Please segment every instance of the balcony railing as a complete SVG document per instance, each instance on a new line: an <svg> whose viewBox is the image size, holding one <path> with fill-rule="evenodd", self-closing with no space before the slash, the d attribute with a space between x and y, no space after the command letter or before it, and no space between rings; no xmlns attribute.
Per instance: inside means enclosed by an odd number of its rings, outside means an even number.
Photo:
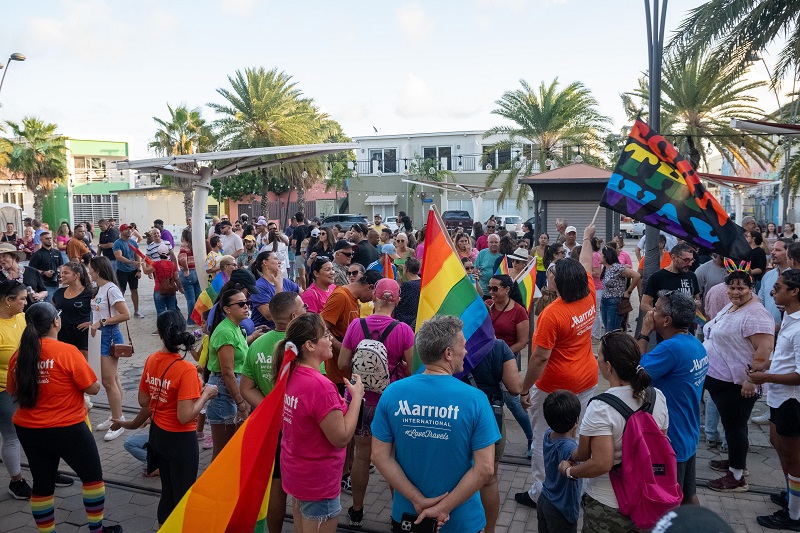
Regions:
<svg viewBox="0 0 800 533"><path fill-rule="evenodd" d="M404 174L407 169L411 171L416 164L416 159L407 159L385 160L374 159L356 161L354 168L359 175ZM489 161L483 163L482 156L472 155L442 157L436 164L435 168L453 172L487 172L492 171L497 160L492 157ZM533 174L540 172L538 161L534 161L531 169ZM425 169L432 166L431 160L425 160ZM520 158L519 165L527 165L528 161ZM509 160L504 158L503 163Z"/></svg>

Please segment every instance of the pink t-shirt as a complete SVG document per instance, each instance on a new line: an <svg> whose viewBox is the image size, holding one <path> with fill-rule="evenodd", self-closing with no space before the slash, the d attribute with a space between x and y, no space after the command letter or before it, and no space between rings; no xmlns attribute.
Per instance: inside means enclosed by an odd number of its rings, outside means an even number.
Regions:
<svg viewBox="0 0 800 533"><path fill-rule="evenodd" d="M345 414L348 408L333 383L317 370L302 366L295 366L289 379L284 396L281 455L282 486L287 493L300 500L317 501L336 497L341 492L341 476L346 454L346 448L339 448L330 443L320 425L329 412L340 409Z"/></svg>
<svg viewBox="0 0 800 533"><path fill-rule="evenodd" d="M625 265L627 265L631 267L633 266L632 261L630 256L626 251L622 250L618 253L619 262Z"/></svg>
<svg viewBox="0 0 800 533"><path fill-rule="evenodd" d="M488 234L484 234L479 237L478 238L476 242L476 249L479 251L488 248Z"/></svg>
<svg viewBox="0 0 800 533"><path fill-rule="evenodd" d="M404 352L414 346L414 333L407 324L400 322L391 332L385 342L391 382L409 376L411 371L401 363ZM347 329L342 345L354 352L360 341L364 339L364 333L359 320L354 320ZM376 315L372 315L366 318L368 328L373 334L373 338L377 340L392 321L391 317ZM365 391L365 397L367 405L377 405L381 395L371 391Z"/></svg>
<svg viewBox="0 0 800 533"><path fill-rule="evenodd" d="M600 259L600 252L593 252L592 257L592 268L595 269L602 267ZM604 286L600 276L595 277L593 274L592 278L594 283L595 290L603 290Z"/></svg>
<svg viewBox="0 0 800 533"><path fill-rule="evenodd" d="M315 313L320 313L324 305L331 293L335 290L336 286L333 284L330 285L328 290L324 291L315 283L313 283L305 290L301 296L302 301L308 306L308 311Z"/></svg>

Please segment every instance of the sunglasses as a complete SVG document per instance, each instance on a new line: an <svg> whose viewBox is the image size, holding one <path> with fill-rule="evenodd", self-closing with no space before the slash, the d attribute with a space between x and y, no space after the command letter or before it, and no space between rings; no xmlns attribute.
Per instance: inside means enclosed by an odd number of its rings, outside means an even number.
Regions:
<svg viewBox="0 0 800 533"><path fill-rule="evenodd" d="M357 270L355 271L348 271L348 276L355 276L361 273Z"/></svg>
<svg viewBox="0 0 800 533"><path fill-rule="evenodd" d="M342 252L340 251L341 254L347 257L352 257L353 255L353 253L351 252Z"/></svg>
<svg viewBox="0 0 800 533"><path fill-rule="evenodd" d="M502 286L489 286L488 289L491 292L498 292L501 287Z"/></svg>
<svg viewBox="0 0 800 533"><path fill-rule="evenodd" d="M496 229L496 226L487 226L487 229Z"/></svg>
<svg viewBox="0 0 800 533"><path fill-rule="evenodd" d="M464 268L469 271L470 270L474 270L475 267L473 266L465 266Z"/></svg>
<svg viewBox="0 0 800 533"><path fill-rule="evenodd" d="M228 305L231 306L237 306L241 308L248 307L252 304L248 301L241 301L239 302L233 302Z"/></svg>

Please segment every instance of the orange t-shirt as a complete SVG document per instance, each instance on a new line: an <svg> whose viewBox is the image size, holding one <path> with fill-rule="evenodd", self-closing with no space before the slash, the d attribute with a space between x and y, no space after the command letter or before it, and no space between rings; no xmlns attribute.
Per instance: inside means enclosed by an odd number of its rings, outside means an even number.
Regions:
<svg viewBox="0 0 800 533"><path fill-rule="evenodd" d="M36 428L65 427L83 422L87 414L84 401L83 391L98 380L83 354L75 346L52 339L43 338L39 364L39 390L35 408L19 407L13 416L13 423L23 427ZM14 393L16 389L16 368L18 353L15 353L10 360L7 384L9 392Z"/></svg>
<svg viewBox="0 0 800 533"><path fill-rule="evenodd" d="M323 320L333 325L329 330L339 341L343 340L349 326L352 321L359 318L360 314L358 301L346 287L342 286L335 289L327 299L320 314ZM336 385L342 384L344 378L350 379L352 372L340 370L338 366L338 351L333 349L333 357L325 362L325 369L327 377Z"/></svg>
<svg viewBox="0 0 800 533"><path fill-rule="evenodd" d="M185 400L193 400L199 398L201 394L200 380L195 365L188 361L182 360L179 354L160 352L152 353L146 360L138 390L150 394L150 405L151 415L155 424L163 430L173 432L183 432L196 431L196 419L184 424L179 423L177 416L178 401ZM163 386L161 383L163 375Z"/></svg>
<svg viewBox="0 0 800 533"><path fill-rule="evenodd" d="M672 261L670 254L665 251L662 253L660 261L660 269L664 269L671 265ZM646 257L642 256L639 262L638 266L638 270L644 271L644 263Z"/></svg>
<svg viewBox="0 0 800 533"><path fill-rule="evenodd" d="M67 244L66 248L66 252L69 259L71 261L76 257L80 259L83 255L90 252L89 248L87 246L84 241L73 237Z"/></svg>
<svg viewBox="0 0 800 533"><path fill-rule="evenodd" d="M578 301L566 303L560 297L545 308L539 316L533 338L533 344L551 350L551 354L543 372L535 384L538 389L548 393L562 388L577 394L597 385L598 381L598 365L592 349L591 331L595 319L599 319L596 308L596 293L591 274L587 273L590 294Z"/></svg>

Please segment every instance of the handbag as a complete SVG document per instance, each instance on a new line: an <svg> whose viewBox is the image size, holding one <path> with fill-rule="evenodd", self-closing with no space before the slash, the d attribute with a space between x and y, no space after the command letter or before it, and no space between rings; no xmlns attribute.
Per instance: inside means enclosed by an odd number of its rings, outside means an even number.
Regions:
<svg viewBox="0 0 800 533"><path fill-rule="evenodd" d="M144 446L146 453L146 474L151 474L156 470L160 468L158 457L149 440ZM154 420L160 400L160 395L166 374L173 364L182 359L175 359L167 368L162 375L159 384L158 394L157 392L155 409L151 414L151 420ZM151 422L150 433L152 431L153 426Z"/></svg>
<svg viewBox="0 0 800 533"><path fill-rule="evenodd" d="M128 338L128 344L117 344L112 341L110 348L110 356L115 358L130 357L134 354L134 349L127 321L125 322ZM109 310L109 318L111 315L111 310L110 303L106 297Z"/></svg>
<svg viewBox="0 0 800 533"><path fill-rule="evenodd" d="M545 288L541 288L541 297L537 299L534 305L534 314L539 315L544 309L548 305L557 299L557 293L549 290Z"/></svg>
<svg viewBox="0 0 800 533"><path fill-rule="evenodd" d="M630 301L630 298L623 297L618 304L617 309L617 315L625 315L633 311L633 307Z"/></svg>
<svg viewBox="0 0 800 533"><path fill-rule="evenodd" d="M178 284L175 278L177 271L172 271L170 276L159 280L159 294L163 296L172 296L176 295L179 289Z"/></svg>

